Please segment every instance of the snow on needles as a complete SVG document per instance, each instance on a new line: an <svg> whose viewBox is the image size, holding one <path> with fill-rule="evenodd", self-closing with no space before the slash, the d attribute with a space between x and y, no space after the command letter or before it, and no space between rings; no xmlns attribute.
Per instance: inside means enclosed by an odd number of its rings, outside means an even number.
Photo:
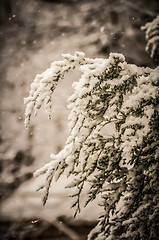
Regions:
<svg viewBox="0 0 159 240"><path fill-rule="evenodd" d="M74 92L68 100L68 108L70 109L69 120L69 134L65 147L56 155L51 153L51 162L35 172L34 176L45 175L46 182L43 182L39 188L44 190L44 197L43 202L45 203L48 197L50 185L53 179L56 181L64 172L68 175L74 175L74 182L73 186L76 190L76 194L73 196L77 198L74 205L76 208L76 213L80 211L79 198L85 183L88 182L91 190L89 195L88 202L94 199L95 195L99 193L98 186L93 180L93 176L97 179L105 168L105 173L103 183L100 188L107 190L106 183L115 185L114 191L118 188L118 196L113 200L118 202L121 189L125 188L123 181L123 174L127 168L128 173L134 166L132 160L137 146L141 146L144 138L146 138L151 131L150 123L156 111L155 102L158 96L158 89L157 85L158 77L158 69L141 68L131 64L127 64L123 55L116 53L111 53L108 59L97 58L93 59L85 58L85 54L81 52L75 52L74 55L68 54L63 54L63 60L53 62L50 68L41 74L36 75L34 82L31 85L30 95L24 101L26 105L25 118L25 124L27 128L33 111L37 113L43 103L50 118L51 114L51 97L59 81L64 78L65 73L78 67L81 72L81 77L78 82L73 83ZM101 130L110 123L115 124L111 135L102 135ZM118 174L114 175L115 170Z"/></svg>

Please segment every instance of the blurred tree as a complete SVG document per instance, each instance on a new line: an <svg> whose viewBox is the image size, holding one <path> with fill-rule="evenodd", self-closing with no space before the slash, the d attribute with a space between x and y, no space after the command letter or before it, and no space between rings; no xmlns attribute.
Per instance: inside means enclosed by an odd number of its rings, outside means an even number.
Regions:
<svg viewBox="0 0 159 240"><path fill-rule="evenodd" d="M148 23L143 27L140 29L145 30L146 30L146 41L147 39L146 51L150 52L152 59L155 55L158 56L159 56L159 48L158 50L159 44L159 14L152 22Z"/></svg>

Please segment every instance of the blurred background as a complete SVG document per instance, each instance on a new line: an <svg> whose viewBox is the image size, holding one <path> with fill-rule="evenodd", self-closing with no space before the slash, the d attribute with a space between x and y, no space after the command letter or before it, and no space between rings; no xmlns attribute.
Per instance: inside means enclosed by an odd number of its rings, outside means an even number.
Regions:
<svg viewBox="0 0 159 240"><path fill-rule="evenodd" d="M63 240L72 239L80 240L85 239L90 230L94 227L102 210L98 205L99 198L85 209L73 220L74 211L71 207L72 199L68 197L70 190L65 188L66 183L72 180L64 176L56 183L52 185L49 199L45 207L42 206L41 192L36 192L39 179L33 179L33 172L48 162L51 153L58 153L64 146L68 135L67 120L69 112L67 108L67 99L73 92L71 84L79 79L80 75L78 71L67 74L65 78L58 86L53 97L53 105L52 120L48 120L47 116L42 108L36 118L32 118L30 127L27 131L24 126L24 109L23 98L28 96L31 84L36 74L43 72L55 60L61 60L61 53L74 53L74 51L84 51L87 57L95 58L100 57L107 58L110 52L124 53L127 62L141 66L155 68L159 62L156 55L152 60L145 50L146 42L144 33L140 28L148 22L152 21L159 12L159 4L157 0L148 1L144 0L135 1L127 0L79 0L0 0L0 7L0 129L0 239L21 239L59 239Z"/></svg>

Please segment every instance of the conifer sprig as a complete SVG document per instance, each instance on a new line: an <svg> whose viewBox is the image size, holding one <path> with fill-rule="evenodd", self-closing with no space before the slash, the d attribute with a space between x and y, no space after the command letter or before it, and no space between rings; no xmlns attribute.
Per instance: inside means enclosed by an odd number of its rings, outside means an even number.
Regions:
<svg viewBox="0 0 159 240"><path fill-rule="evenodd" d="M35 172L34 176L44 175L46 180L40 187L44 192L43 204L46 203L52 181L56 181L63 173L74 176L74 180L67 187L74 188L76 193L71 196L75 198L73 206L75 209L75 215L80 212L81 208L80 203L81 195L85 190L85 185L89 185L88 196L85 205L92 201L99 195L101 196L101 201L105 214L100 218L99 223L89 236L89 239L104 240L117 239L146 239L147 228L151 226L148 239L151 239L151 234L157 234L157 230L153 230L156 224L156 215L152 213L152 209L157 215L158 208L157 201L152 198L154 191L156 200L159 197L157 173L159 168L159 135L158 130L159 104L159 94L158 90L159 80L159 68L154 69L138 67L136 65L128 64L122 54L111 53L108 59L97 58L93 59L85 58L83 53L78 52L73 55L68 54L64 56L64 60L52 63L53 67L35 79L34 83L31 87L30 96L25 100L26 106L26 125L28 125L32 111L37 111L41 106L44 103L46 109L50 109L51 103L51 97L59 79L64 78L64 73L78 66L81 72L81 77L78 82L73 83L74 91L73 95L68 100L68 108L70 109L69 120L69 134L65 146L57 155L51 154L52 161L40 169ZM107 128L111 128L112 132L107 135ZM138 231L133 227L138 225ZM142 222L145 217L144 226Z"/></svg>

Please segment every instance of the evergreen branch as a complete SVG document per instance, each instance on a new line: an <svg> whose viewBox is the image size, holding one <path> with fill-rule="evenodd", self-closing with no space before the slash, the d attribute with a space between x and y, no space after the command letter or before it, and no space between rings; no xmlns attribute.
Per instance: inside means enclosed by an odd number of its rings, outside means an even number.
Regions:
<svg viewBox="0 0 159 240"><path fill-rule="evenodd" d="M157 178L159 166L158 158L159 154L159 133L158 129L159 109L159 92L158 88L159 84L159 72L158 68L154 69L138 67L131 64L127 64L123 55L119 54L110 54L109 59L94 59L84 58L84 53L78 53L73 56L69 54L63 56L64 60L53 63L52 66L58 67L58 71L50 70L35 78L35 80L31 88L30 96L26 100L27 107L26 114L26 123L28 124L33 108L36 112L44 102L46 109L51 109L51 96L59 80L64 77L65 72L80 66L82 74L79 82L73 83L74 93L70 98L68 107L71 109L69 116L69 136L64 147L57 155L51 154L52 161L35 172L35 176L45 175L46 182L42 183L38 188L44 190L43 204L47 201L52 181L57 181L62 174L72 175L74 178L73 182L66 187L75 188L75 193L70 196L76 198L72 207L75 207L75 217L81 210L81 196L85 189L85 184L89 184L89 191L85 206L92 201L100 194L102 199L101 205L105 212L101 217L97 226L89 235L89 239L104 240L117 239L146 239L145 234L149 235L147 239L158 236L156 229L157 214L152 214L152 211L157 211L158 187L158 180ZM108 136L104 131L104 128L109 127L110 123L113 127L111 132ZM133 230L134 223L138 225L139 232ZM151 233L147 232L148 227L151 227ZM145 225L141 226L143 220Z"/></svg>
<svg viewBox="0 0 159 240"><path fill-rule="evenodd" d="M146 31L145 35L146 41L147 39L147 44L145 49L148 53L149 51L152 58L153 58L158 49L159 43L159 15L151 22L146 24L145 26L141 27L141 29Z"/></svg>

